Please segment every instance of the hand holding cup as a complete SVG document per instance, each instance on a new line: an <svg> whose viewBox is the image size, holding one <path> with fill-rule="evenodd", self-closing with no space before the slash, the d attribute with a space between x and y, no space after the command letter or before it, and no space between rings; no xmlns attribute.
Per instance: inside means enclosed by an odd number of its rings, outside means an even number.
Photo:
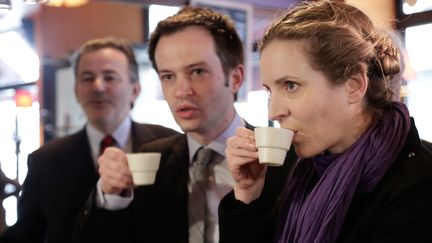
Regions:
<svg viewBox="0 0 432 243"><path fill-rule="evenodd" d="M268 127L258 127L254 129L255 135L255 139L257 149L258 147L259 157L259 161L262 165L275 166L282 166L284 162L287 152L290 148L294 134L294 132L290 130L282 128Z"/></svg>
<svg viewBox="0 0 432 243"><path fill-rule="evenodd" d="M129 168L132 174L133 182L135 186L150 185L154 184L156 176L159 166L161 157L161 153L127 153L127 159Z"/></svg>

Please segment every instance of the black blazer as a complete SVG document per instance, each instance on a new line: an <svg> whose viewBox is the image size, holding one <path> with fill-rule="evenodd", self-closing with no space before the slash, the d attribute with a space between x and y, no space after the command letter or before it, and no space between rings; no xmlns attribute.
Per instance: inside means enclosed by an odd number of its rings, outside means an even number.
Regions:
<svg viewBox="0 0 432 243"><path fill-rule="evenodd" d="M188 151L186 135L180 134L166 138L157 140L143 146L142 151L149 152L161 152L162 156L160 165L154 185L137 187L134 191L134 199L127 208L120 210L112 211L94 207L81 234L81 239L77 242L126 242L130 243L137 242L188 242L187 227L187 205Z"/></svg>
<svg viewBox="0 0 432 243"><path fill-rule="evenodd" d="M412 119L412 124L407 141L397 159L374 190L370 193L354 197L337 241L339 243L373 243L391 242L400 243L410 242L421 243L432 242L432 235L429 231L432 227L432 153L422 144ZM262 197L247 205L235 200L232 193L224 197L219 207L219 214L221 243L250 243L273 242L275 224L279 223L276 216L273 212L278 210L279 204L276 200ZM267 225L271 227L262 227Z"/></svg>
<svg viewBox="0 0 432 243"><path fill-rule="evenodd" d="M432 143L429 142L425 140L422 140L422 142L423 146L427 149L432 153Z"/></svg>
<svg viewBox="0 0 432 243"><path fill-rule="evenodd" d="M88 223L83 233L83 238L80 242L126 242L130 243L139 242L166 243L188 243L188 193L187 186L188 182L189 154L187 143L187 137L184 133L167 138L160 139L144 145L141 151L150 152L162 152L161 162L154 185L137 187L134 191L134 199L128 207L122 210L112 211L97 208L93 210ZM287 170L289 167L289 162L282 168L269 168L268 182L266 182L266 192L272 190L277 192L268 193L273 195L281 190ZM296 159L294 153L291 152L288 160L292 162ZM252 128L248 124L247 128Z"/></svg>
<svg viewBox="0 0 432 243"><path fill-rule="evenodd" d="M62 243L66 242L79 213L82 209L98 179L98 175L95 169L86 133L84 129L75 134L54 140L29 155L28 160L28 173L23 186L22 193L18 203L18 220L16 224L6 229L0 237L0 242L26 242L30 243L47 242ZM133 145L133 151L137 151L142 144L156 139L178 133L173 130L157 125L138 124L133 122L131 130Z"/></svg>

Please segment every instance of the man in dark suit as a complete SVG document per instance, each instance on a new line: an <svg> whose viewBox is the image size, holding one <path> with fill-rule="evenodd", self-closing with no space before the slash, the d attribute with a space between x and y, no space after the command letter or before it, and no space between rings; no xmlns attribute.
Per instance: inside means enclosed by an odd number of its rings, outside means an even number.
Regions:
<svg viewBox="0 0 432 243"><path fill-rule="evenodd" d="M134 242L218 242L219 233L217 213L218 205L222 197L231 190L234 183L225 160L226 139L234 135L237 128L246 126L251 128L236 112L234 106L235 96L243 82L243 47L232 23L228 17L214 11L202 8L184 7L179 13L160 22L152 34L149 43L149 57L160 78L164 94L175 120L185 133L158 140L143 146L142 150L148 152L162 152L161 162L154 185L138 187L133 190L133 184L124 151L114 148L108 148L99 160L101 177L101 194L122 197L126 188L131 193L123 198L131 200L123 205L117 204L114 211L98 208L93 211L85 228L84 234L87 242L103 241ZM193 168L202 147L213 150L207 170L207 184L201 187L205 193L205 215L201 220L205 226L197 236L193 219L192 207L200 202L193 199L194 183ZM269 181L266 185L270 190L279 190L284 180ZM280 173L271 169L272 173Z"/></svg>
<svg viewBox="0 0 432 243"><path fill-rule="evenodd" d="M137 151L141 144L177 133L172 130L161 126L137 124L129 119L129 112L136 98L140 92L140 86L138 76L138 67L132 47L126 41L112 38L105 38L90 41L84 44L79 50L74 69L76 78L75 87L75 94L86 115L88 122L84 129L75 134L49 142L28 156L28 172L18 204L18 221L4 232L0 239L0 242L28 242L35 243L50 242L61 243L66 242L70 237L71 231L90 196L99 178L96 160L104 146L117 146L126 151ZM105 143L100 146L101 140Z"/></svg>

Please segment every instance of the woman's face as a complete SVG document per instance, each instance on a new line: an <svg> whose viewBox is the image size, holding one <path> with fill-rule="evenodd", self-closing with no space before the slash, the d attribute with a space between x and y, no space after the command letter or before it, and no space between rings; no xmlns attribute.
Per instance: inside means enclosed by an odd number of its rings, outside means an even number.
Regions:
<svg viewBox="0 0 432 243"><path fill-rule="evenodd" d="M347 83L340 85L331 84L324 74L311 66L305 51L305 41L288 40L276 40L269 43L262 52L260 60L261 76L264 87L270 92L269 109L269 119L278 121L283 128L295 131L293 142L297 154L301 157L305 158L317 155L327 150L332 153L341 153L355 141L353 133L356 129L355 124L355 112L350 104L349 91Z"/></svg>

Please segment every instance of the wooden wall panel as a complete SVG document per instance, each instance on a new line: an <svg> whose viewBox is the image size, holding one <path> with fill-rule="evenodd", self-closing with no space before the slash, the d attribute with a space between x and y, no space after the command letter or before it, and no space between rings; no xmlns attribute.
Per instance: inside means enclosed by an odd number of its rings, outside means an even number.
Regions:
<svg viewBox="0 0 432 243"><path fill-rule="evenodd" d="M369 1L361 0L345 0L346 3L353 5L357 7L366 13L374 22L378 26L384 28L393 28L395 23L396 13L396 9L395 0L367 0Z"/></svg>
<svg viewBox="0 0 432 243"><path fill-rule="evenodd" d="M115 36L127 39L135 43L143 43L142 8L136 5L96 1L93 1L80 7L70 8L42 6L40 10L34 17L36 27L35 29L36 45L41 56L53 58L65 57L69 53L86 40L98 37L109 36Z"/></svg>

